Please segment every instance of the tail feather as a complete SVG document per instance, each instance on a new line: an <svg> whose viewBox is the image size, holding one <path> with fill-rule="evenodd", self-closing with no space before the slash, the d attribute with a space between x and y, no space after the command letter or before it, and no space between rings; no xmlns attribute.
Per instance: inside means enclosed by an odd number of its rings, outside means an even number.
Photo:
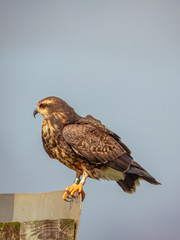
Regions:
<svg viewBox="0 0 180 240"><path fill-rule="evenodd" d="M160 183L156 181L156 179L149 174L146 170L137 168L132 166L130 166L129 170L126 172L129 174L136 174L140 178L147 181L148 182L152 184L159 185L157 184L161 184Z"/></svg>
<svg viewBox="0 0 180 240"><path fill-rule="evenodd" d="M146 181L152 184L159 185L160 183L156 181L157 180L153 177L144 169L138 164L135 162L133 162L129 169L126 172L126 176L124 180L120 180L116 182L122 187L122 188L125 192L130 193L134 193L136 190L136 186L140 185L140 184L139 180L141 179Z"/></svg>
<svg viewBox="0 0 180 240"><path fill-rule="evenodd" d="M137 175L133 174L126 174L126 176L124 180L121 180L117 181L117 182L125 192L130 193L134 193L136 190L136 186L139 186L140 185L139 178Z"/></svg>

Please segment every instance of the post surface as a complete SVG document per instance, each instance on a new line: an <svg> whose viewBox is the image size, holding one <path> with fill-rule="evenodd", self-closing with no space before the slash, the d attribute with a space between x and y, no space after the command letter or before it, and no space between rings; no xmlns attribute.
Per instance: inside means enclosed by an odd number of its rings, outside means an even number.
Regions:
<svg viewBox="0 0 180 240"><path fill-rule="evenodd" d="M3 239L3 234L13 234L10 239L66 239L77 239L81 210L81 196L74 198L71 202L67 202L62 199L63 191L54 191L56 192L39 193L17 194L0 194L0 240ZM38 238L35 238L35 234L37 234Z"/></svg>

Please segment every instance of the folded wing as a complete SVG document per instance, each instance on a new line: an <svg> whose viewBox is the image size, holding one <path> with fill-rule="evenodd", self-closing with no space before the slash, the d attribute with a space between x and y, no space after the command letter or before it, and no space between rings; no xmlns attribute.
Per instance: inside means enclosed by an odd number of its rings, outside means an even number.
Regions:
<svg viewBox="0 0 180 240"><path fill-rule="evenodd" d="M71 124L64 127L63 132L63 137L67 142L74 150L77 153L92 163L96 166L105 164L103 165L109 166L116 169L120 171L126 171L129 167L133 159L129 156L125 158L127 152L124 148L112 135L113 134L108 134L108 131L103 131L103 129L99 129L98 127L94 126L89 123L78 123L74 124Z"/></svg>

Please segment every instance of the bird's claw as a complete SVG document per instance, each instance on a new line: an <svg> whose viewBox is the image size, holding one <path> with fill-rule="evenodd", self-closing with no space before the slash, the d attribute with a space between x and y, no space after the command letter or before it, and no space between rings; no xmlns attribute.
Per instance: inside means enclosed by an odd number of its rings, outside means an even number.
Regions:
<svg viewBox="0 0 180 240"><path fill-rule="evenodd" d="M65 192L62 198L64 198L62 199L68 202L74 201L72 200L76 197L74 196L73 196L69 193L66 191Z"/></svg>
<svg viewBox="0 0 180 240"><path fill-rule="evenodd" d="M71 201L72 199L76 197L77 193L80 194L81 192L82 197L82 201L83 201L85 197L85 193L82 188L83 188L83 184L81 183L77 184L75 183L71 186L66 188L66 189L65 193L64 193L62 198L67 201Z"/></svg>
<svg viewBox="0 0 180 240"><path fill-rule="evenodd" d="M68 202L71 202L73 200L74 196L71 196L69 191L65 190L65 192L62 198L64 198L62 199Z"/></svg>

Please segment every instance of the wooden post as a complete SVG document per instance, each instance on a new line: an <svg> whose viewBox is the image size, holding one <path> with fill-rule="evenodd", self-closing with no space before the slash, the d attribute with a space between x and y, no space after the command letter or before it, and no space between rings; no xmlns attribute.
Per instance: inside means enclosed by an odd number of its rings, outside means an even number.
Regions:
<svg viewBox="0 0 180 240"><path fill-rule="evenodd" d="M35 240L39 239L44 240L77 240L81 209L81 197L80 195L69 202L67 202L62 199L63 191L58 191L54 192L41 193L25 194L0 194L0 240Z"/></svg>

